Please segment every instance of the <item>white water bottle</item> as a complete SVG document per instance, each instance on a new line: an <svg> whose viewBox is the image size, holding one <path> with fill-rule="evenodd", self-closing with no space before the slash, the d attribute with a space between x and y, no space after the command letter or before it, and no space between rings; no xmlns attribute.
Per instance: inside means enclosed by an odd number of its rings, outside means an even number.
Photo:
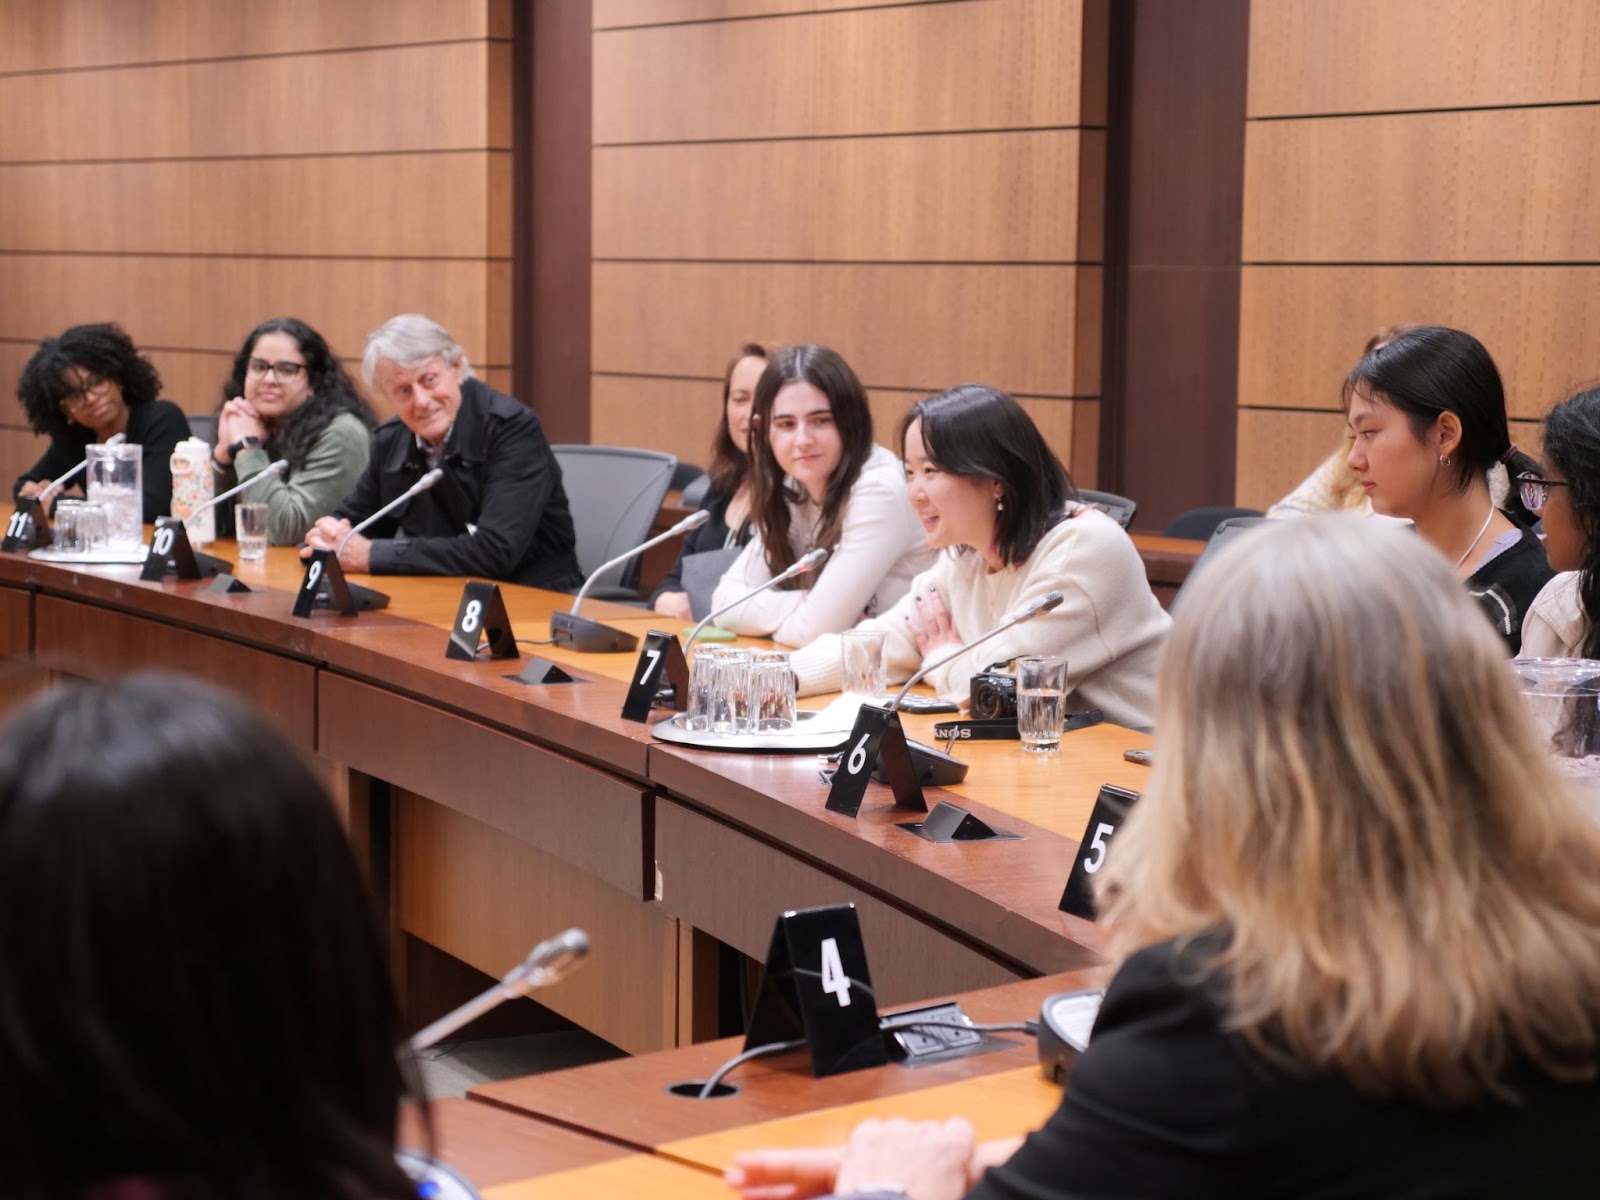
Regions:
<svg viewBox="0 0 1600 1200"><path fill-rule="evenodd" d="M215 497L215 487L210 445L200 439L192 437L176 444L170 460L173 483L171 511L175 518L185 520ZM187 530L190 543L198 545L209 544L215 540L215 509L207 509Z"/></svg>

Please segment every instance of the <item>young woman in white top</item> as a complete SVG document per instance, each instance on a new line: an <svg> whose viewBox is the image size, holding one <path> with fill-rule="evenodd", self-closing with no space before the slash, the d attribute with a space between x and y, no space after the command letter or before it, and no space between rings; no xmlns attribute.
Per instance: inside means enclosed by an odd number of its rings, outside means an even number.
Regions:
<svg viewBox="0 0 1600 1200"><path fill-rule="evenodd" d="M893 609L861 625L886 632L886 665L890 678L904 680L922 666L990 628L1028 600L1056 589L1064 595L1063 605L954 659L925 678L944 697L961 700L969 694L970 677L991 663L1039 653L1066 657L1070 703L1102 709L1109 720L1137 727L1151 724L1158 655L1171 621L1151 592L1140 556L1121 526L1093 507L1077 504L1069 475L1025 411L1009 396L985 385L965 384L912 406L901 427L910 503L932 547L945 551ZM794 654L802 695L835 690L840 686L839 640L829 636Z"/></svg>
<svg viewBox="0 0 1600 1200"><path fill-rule="evenodd" d="M753 536L716 588L712 608L722 607L777 575L815 548L827 548L831 555L821 568L742 603L717 619L717 624L742 635L769 637L783 646L804 646L824 634L840 631L895 604L933 556L906 501L906 482L899 462L890 451L873 443L872 422L864 390L853 371L835 351L814 344L781 348L772 358L756 386L750 437Z"/></svg>
<svg viewBox="0 0 1600 1200"><path fill-rule="evenodd" d="M1559 573L1540 590L1524 618L1521 657L1600 657L1600 386L1585 388L1555 407L1545 418L1542 439L1542 460L1539 472L1525 472L1519 482L1523 503L1542 518L1545 549L1550 567Z"/></svg>

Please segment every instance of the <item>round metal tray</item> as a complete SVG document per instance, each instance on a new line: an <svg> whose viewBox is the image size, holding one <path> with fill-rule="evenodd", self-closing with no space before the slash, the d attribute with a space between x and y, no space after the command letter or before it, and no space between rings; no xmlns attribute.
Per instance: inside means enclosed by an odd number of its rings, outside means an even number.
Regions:
<svg viewBox="0 0 1600 1200"><path fill-rule="evenodd" d="M28 556L33 559L61 565L135 565L145 563L149 546L142 545L132 550L102 550L91 553L79 551L63 551L54 546L31 550Z"/></svg>
<svg viewBox="0 0 1600 1200"><path fill-rule="evenodd" d="M656 723L650 730L655 737L668 742L705 749L739 752L813 753L840 749L848 739L849 730L816 731L812 733L804 729L805 723L819 715L814 711L802 710L797 714L801 727L794 732L781 734L719 734L708 731L691 730L683 726L685 715L679 713Z"/></svg>

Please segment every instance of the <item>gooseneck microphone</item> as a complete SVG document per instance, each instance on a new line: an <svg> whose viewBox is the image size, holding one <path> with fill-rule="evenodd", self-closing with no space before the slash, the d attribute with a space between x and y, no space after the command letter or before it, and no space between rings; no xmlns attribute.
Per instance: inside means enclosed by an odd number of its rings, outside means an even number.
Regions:
<svg viewBox="0 0 1600 1200"><path fill-rule="evenodd" d="M626 652L637 648L638 640L635 636L594 621L578 616L581 604L597 579L613 568L674 537L705 524L711 517L709 510L701 509L685 518L667 530L601 565L590 574L577 594L569 612L552 612L550 622L551 638L554 643L581 652Z"/></svg>
<svg viewBox="0 0 1600 1200"><path fill-rule="evenodd" d="M948 663L978 645L1016 626L1057 607L1064 601L1061 591L1051 591L1033 600L989 630L959 646L931 663L926 664L911 677L886 707L890 712L895 711L910 689L929 672Z"/></svg>
<svg viewBox="0 0 1600 1200"><path fill-rule="evenodd" d="M410 1043L414 1052L425 1050L507 1000L525 996L537 989L554 984L571 972L586 956L590 948L590 939L584 930L574 927L538 944L523 961L514 967L494 986L423 1029L413 1036Z"/></svg>
<svg viewBox="0 0 1600 1200"><path fill-rule="evenodd" d="M68 471L50 483L39 495L39 499L46 499L54 492L63 488L87 468L87 454L84 459ZM108 447L122 444L126 439L126 434L118 432L114 434L101 444Z"/></svg>
<svg viewBox="0 0 1600 1200"><path fill-rule="evenodd" d="M287 459L280 459L273 462L261 472L246 481L200 505L182 521L186 527L199 515L225 501L253 487L266 478L275 476L288 469Z"/></svg>
<svg viewBox="0 0 1600 1200"><path fill-rule="evenodd" d="M443 478L443 471L439 468L434 468L422 476L412 486L349 530L339 542L334 552L337 559L351 538L365 530L378 520L422 492L431 488Z"/></svg>
<svg viewBox="0 0 1600 1200"><path fill-rule="evenodd" d="M706 625L717 616L737 607L758 594L787 580L808 572L821 565L828 558L830 551L825 548L818 548L811 551L785 570L759 586L741 595L738 599L711 612L694 627L684 646L684 653L686 658L691 647Z"/></svg>

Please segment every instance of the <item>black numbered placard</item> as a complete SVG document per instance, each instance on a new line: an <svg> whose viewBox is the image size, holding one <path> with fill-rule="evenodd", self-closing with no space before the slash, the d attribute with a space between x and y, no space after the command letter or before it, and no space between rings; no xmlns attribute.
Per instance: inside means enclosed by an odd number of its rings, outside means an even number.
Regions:
<svg viewBox="0 0 1600 1200"><path fill-rule="evenodd" d="M927 811L918 771L912 760L897 711L875 705L863 704L848 738L838 767L834 774L825 806L828 810L852 817L858 814L875 765L881 760L898 808Z"/></svg>
<svg viewBox="0 0 1600 1200"><path fill-rule="evenodd" d="M319 595L326 594L335 608L344 615L355 615L357 607L335 553L330 550L315 550L307 562L305 575L296 596L292 614L297 617L309 617L319 602Z"/></svg>
<svg viewBox="0 0 1600 1200"><path fill-rule="evenodd" d="M855 905L845 904L783 913L776 922L745 1045L746 1049L803 1037L808 1044L814 1076L822 1077L885 1064L887 1058Z"/></svg>
<svg viewBox="0 0 1600 1200"><path fill-rule="evenodd" d="M1090 920L1096 917L1091 884L1092 878L1103 865L1113 837L1124 821L1140 793L1105 783L1099 791L1079 846L1065 889L1058 907L1061 911Z"/></svg>
<svg viewBox="0 0 1600 1200"><path fill-rule="evenodd" d="M687 708L688 680L688 665L676 634L651 630L644 642L621 713L622 719L639 722L647 721L663 683L671 685L673 692L672 706L681 712Z"/></svg>
<svg viewBox="0 0 1600 1200"><path fill-rule="evenodd" d="M44 521L42 509L34 498L19 501L14 512L7 519L3 539L0 543L0 553L18 553L49 544L48 523ZM45 540L39 541L42 529Z"/></svg>
<svg viewBox="0 0 1600 1200"><path fill-rule="evenodd" d="M186 532L183 520L170 517L159 517L156 521L140 579L149 581L160 580L171 570L179 579L192 580L202 578L201 568Z"/></svg>
<svg viewBox="0 0 1600 1200"><path fill-rule="evenodd" d="M491 659L518 658L519 654L500 589L496 584L470 580L465 586L446 649L447 658L472 661L477 659L480 644L486 639Z"/></svg>

